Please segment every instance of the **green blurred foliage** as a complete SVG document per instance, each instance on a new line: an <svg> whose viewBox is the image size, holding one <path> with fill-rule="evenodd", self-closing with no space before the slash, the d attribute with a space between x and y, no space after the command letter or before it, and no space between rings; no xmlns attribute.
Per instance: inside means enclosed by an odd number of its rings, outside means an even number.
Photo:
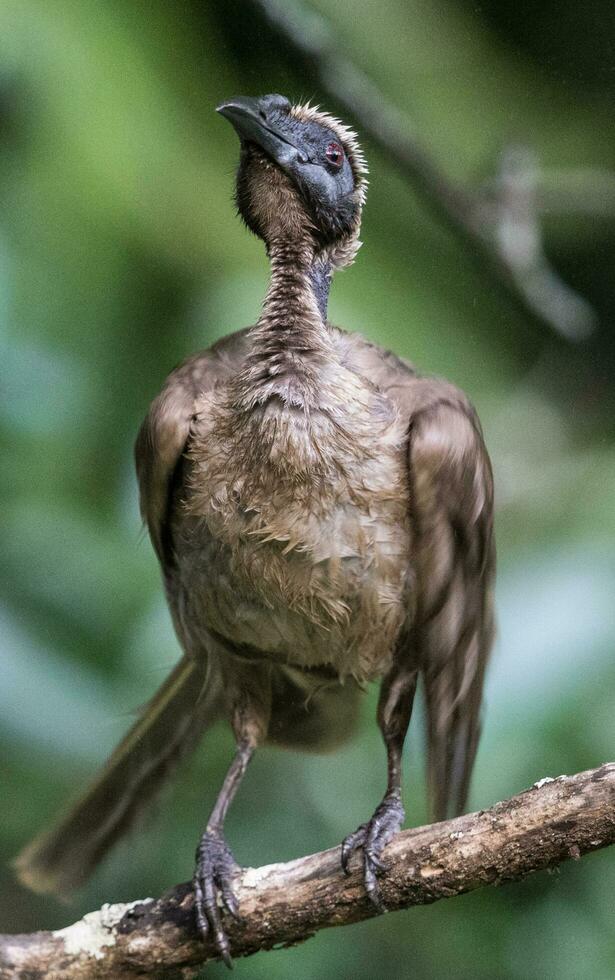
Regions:
<svg viewBox="0 0 615 980"><path fill-rule="evenodd" d="M190 875L195 841L233 748L223 727L211 733L144 828L121 846L69 908L19 889L6 861L87 779L178 656L152 551L139 529L131 447L139 422L168 370L185 355L256 319L268 272L263 251L232 213L236 136L212 111L228 94L276 92L323 99L313 79L245 3L5 0L0 6L0 402L2 546L0 569L2 790L0 926L6 931L60 926L103 902L153 894ZM615 227L609 215L590 221L552 215L547 224L547 251L569 281L594 303L602 322L594 338L575 347L519 317L461 248L426 213L386 159L366 144L372 181L358 263L334 285L330 318L399 351L427 371L445 374L468 390L482 417L497 476L500 634L486 691L486 723L470 803L478 808L520 790L541 777L595 766L612 756L615 737L613 643L615 412L613 396ZM494 0L480 4L317 0L349 53L411 118L441 165L455 178L474 183L491 174L501 146L519 138L536 148L548 178L550 168L613 167L615 18L607 2L520 4L515 15ZM604 852L531 880L318 936L304 946L237 963L238 977L467 978L611 978L615 973L614 855ZM370 814L382 791L384 754L374 722L374 691L365 700L365 723L358 741L332 757L306 758L263 749L229 818L228 835L241 862L256 864L331 846ZM426 819L417 722L410 737L406 794L410 821Z"/></svg>

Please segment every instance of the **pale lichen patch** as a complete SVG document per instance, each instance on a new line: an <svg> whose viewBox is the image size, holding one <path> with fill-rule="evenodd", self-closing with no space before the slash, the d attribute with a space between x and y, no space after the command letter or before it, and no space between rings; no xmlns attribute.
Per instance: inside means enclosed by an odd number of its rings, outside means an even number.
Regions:
<svg viewBox="0 0 615 980"><path fill-rule="evenodd" d="M532 788L539 789L545 785L554 781L554 777L547 777L542 778L534 783Z"/></svg>
<svg viewBox="0 0 615 980"><path fill-rule="evenodd" d="M563 780L568 778L566 774L563 774L557 777L544 777L533 784L532 788L539 789L545 785L554 781Z"/></svg>
<svg viewBox="0 0 615 980"><path fill-rule="evenodd" d="M252 889L261 887L268 879L277 873L284 870L286 866L284 863L275 863L257 868L249 867L244 870L241 880L241 886L244 888L250 888Z"/></svg>
<svg viewBox="0 0 615 980"><path fill-rule="evenodd" d="M96 959L103 959L105 949L114 945L116 941L115 928L124 915L131 909L149 899L142 899L128 903L104 904L100 910L85 915L82 919L70 926L53 933L54 937L62 940L67 954L74 956L84 955Z"/></svg>
<svg viewBox="0 0 615 980"><path fill-rule="evenodd" d="M421 877L427 879L439 876L444 873L444 868L427 864L424 864L420 869L419 873Z"/></svg>

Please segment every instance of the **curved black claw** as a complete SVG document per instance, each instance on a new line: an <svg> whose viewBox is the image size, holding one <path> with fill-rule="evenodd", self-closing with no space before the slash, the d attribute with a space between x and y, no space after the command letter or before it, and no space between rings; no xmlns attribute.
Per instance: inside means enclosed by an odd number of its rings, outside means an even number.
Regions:
<svg viewBox="0 0 615 980"><path fill-rule="evenodd" d="M216 946L227 967L232 968L232 961L229 942L222 925L220 904L236 920L240 919L237 899L233 890L233 877L239 868L222 834L215 831L206 831L202 836L195 855L196 865L193 880L197 926L203 939L208 939L212 934Z"/></svg>
<svg viewBox="0 0 615 980"><path fill-rule="evenodd" d="M379 858L385 846L400 829L405 819L405 812L399 796L392 794L383 799L370 821L362 825L343 840L341 851L341 862L344 873L349 874L349 861L352 854L359 849L363 849L364 881L367 894L372 903L382 912L386 910L381 894L377 875L386 870L386 866Z"/></svg>

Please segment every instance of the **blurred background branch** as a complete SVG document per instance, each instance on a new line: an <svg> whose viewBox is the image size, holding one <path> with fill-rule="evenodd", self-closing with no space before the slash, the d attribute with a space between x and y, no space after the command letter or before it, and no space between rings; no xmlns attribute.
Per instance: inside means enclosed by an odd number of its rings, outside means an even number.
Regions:
<svg viewBox="0 0 615 980"><path fill-rule="evenodd" d="M518 303L530 317L541 322L570 340L584 340L596 327L597 317L590 304L567 285L548 260L542 245L542 234L535 194L537 182L537 164L531 152L519 148L506 151L502 157L502 171L491 186L492 198L487 202L480 190L470 189L450 180L436 162L407 116L387 99L374 83L342 51L341 45L325 18L299 0L249 0L310 66L321 87L358 121L362 130L412 184L435 215L478 259L514 303Z"/></svg>
<svg viewBox="0 0 615 980"><path fill-rule="evenodd" d="M606 764L596 770L539 781L532 789L484 811L399 833L386 849L387 873L382 879L383 898L389 911L431 903L492 884L515 880L615 843L615 764ZM204 945L195 935L191 885L183 883L158 900L149 899L115 906L109 905L59 932L14 936L0 935L0 980L13 980L33 976L60 976L65 980L126 980L144 975L165 978L195 975L190 968L218 957L213 944ZM231 949L235 958L303 942L320 929L350 924L377 914L364 892L358 857L346 878L341 869L338 848L286 863L241 871L236 886L242 920L228 924Z"/></svg>

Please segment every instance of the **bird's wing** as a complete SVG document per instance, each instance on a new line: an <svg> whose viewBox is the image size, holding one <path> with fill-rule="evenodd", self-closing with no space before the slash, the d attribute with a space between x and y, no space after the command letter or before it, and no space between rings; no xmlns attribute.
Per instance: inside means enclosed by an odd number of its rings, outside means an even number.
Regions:
<svg viewBox="0 0 615 980"><path fill-rule="evenodd" d="M161 392L152 403L138 435L135 447L135 458L140 496L140 511L163 569L167 569L172 559L169 519L178 466L188 443L197 397L231 377L245 352L246 331L242 330L230 335L207 350L190 357L169 375Z"/></svg>
<svg viewBox="0 0 615 980"><path fill-rule="evenodd" d="M408 394L412 402L409 432L409 461L411 508L414 528L417 583L417 610L414 637L424 680L430 793L434 817L442 820L451 808L457 812L464 808L480 731L480 708L484 673L493 637L492 591L495 562L493 534L493 487L491 467L476 414L463 394L451 385L433 379L416 379L409 383Z"/></svg>
<svg viewBox="0 0 615 980"><path fill-rule="evenodd" d="M425 688L430 797L435 818L442 819L450 809L463 810L480 732L480 707L485 669L493 638L492 596L495 561L493 534L493 486L491 469L477 416L462 391L443 380L419 377L411 364L356 334L335 333L343 362L386 393L408 425L409 506L413 527L413 567L416 582L410 646L399 655L419 664Z"/></svg>
<svg viewBox="0 0 615 980"><path fill-rule="evenodd" d="M201 392L210 388L215 381L214 361L210 352L206 351L189 359L172 372L159 395L153 401L139 431L135 447L135 460L139 487L141 515L148 529L154 548L163 567L170 561L169 518L176 470L186 447L194 414L195 400Z"/></svg>

